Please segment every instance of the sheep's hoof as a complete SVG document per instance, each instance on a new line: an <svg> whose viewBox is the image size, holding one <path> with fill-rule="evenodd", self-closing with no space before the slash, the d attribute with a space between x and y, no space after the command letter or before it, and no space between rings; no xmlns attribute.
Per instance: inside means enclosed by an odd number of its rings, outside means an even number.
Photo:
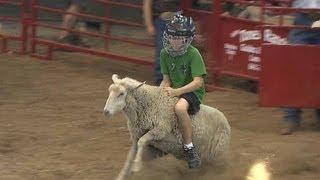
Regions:
<svg viewBox="0 0 320 180"><path fill-rule="evenodd" d="M114 180L124 180L124 178L122 177L118 177Z"/></svg>
<svg viewBox="0 0 320 180"><path fill-rule="evenodd" d="M139 172L142 168L142 162L134 162L132 169L132 172Z"/></svg>
<svg viewBox="0 0 320 180"><path fill-rule="evenodd" d="M126 178L126 176L124 174L120 173L115 180L125 180Z"/></svg>

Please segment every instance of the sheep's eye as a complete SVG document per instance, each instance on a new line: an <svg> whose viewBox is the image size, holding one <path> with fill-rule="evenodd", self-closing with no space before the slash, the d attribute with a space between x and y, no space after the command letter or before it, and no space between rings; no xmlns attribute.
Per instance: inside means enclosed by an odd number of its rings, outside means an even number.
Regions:
<svg viewBox="0 0 320 180"><path fill-rule="evenodd" d="M124 95L124 93L121 93L117 96L119 97Z"/></svg>

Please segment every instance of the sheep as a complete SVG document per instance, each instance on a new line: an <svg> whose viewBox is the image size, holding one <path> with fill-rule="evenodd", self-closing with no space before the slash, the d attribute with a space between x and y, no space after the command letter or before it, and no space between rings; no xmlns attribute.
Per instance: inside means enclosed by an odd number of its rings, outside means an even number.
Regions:
<svg viewBox="0 0 320 180"><path fill-rule="evenodd" d="M127 157L125 164L118 176L116 180L122 180L126 179L131 171L136 172L140 170L145 157L153 158L161 156L165 154L171 154L178 159L184 159L182 136L178 128L174 107L179 98L173 98L168 96L161 87L152 86L127 77L122 79L119 78L117 74L111 75L114 83L109 86L109 95L103 111L106 116L111 116L118 112L122 111L127 119L127 125L132 141L132 145ZM231 132L230 126L224 114L217 109L201 104L199 113L191 116L193 131L193 142L200 157L202 162L213 162L213 160L223 160L228 151Z"/></svg>

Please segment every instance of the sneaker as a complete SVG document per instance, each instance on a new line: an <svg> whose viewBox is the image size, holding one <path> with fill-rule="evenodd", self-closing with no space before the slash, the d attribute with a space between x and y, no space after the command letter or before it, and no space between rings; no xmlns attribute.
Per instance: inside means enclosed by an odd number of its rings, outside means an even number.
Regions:
<svg viewBox="0 0 320 180"><path fill-rule="evenodd" d="M280 134L283 135L290 135L300 127L300 123L294 122L289 122L288 125L289 126L281 130Z"/></svg>
<svg viewBox="0 0 320 180"><path fill-rule="evenodd" d="M58 43L70 44L71 45L83 47L88 48L90 48L90 46L83 41L78 34L71 33L66 36L62 38L58 39L57 40Z"/></svg>
<svg viewBox="0 0 320 180"><path fill-rule="evenodd" d="M200 166L201 165L201 161L199 156L196 151L194 147L187 149L185 149L185 153L186 159L188 163L189 168L196 168Z"/></svg>

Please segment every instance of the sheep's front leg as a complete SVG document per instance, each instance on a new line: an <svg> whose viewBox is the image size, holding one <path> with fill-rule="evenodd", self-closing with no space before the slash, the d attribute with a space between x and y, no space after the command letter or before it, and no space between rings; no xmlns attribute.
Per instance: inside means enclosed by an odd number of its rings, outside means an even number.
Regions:
<svg viewBox="0 0 320 180"><path fill-rule="evenodd" d="M151 130L144 135L139 139L137 144L138 148L137 153L135 158L134 163L132 170L132 171L136 172L141 170L142 166L142 158L144 150L144 149L150 142L154 140L158 140L162 139L167 135L169 131L163 130L163 128L153 128L155 129Z"/></svg>
<svg viewBox="0 0 320 180"><path fill-rule="evenodd" d="M134 141L129 152L127 156L127 159L124 166L119 174L116 179L117 180L125 180L130 172L131 172L131 169L134 158L135 159L137 152L137 143L135 142Z"/></svg>

